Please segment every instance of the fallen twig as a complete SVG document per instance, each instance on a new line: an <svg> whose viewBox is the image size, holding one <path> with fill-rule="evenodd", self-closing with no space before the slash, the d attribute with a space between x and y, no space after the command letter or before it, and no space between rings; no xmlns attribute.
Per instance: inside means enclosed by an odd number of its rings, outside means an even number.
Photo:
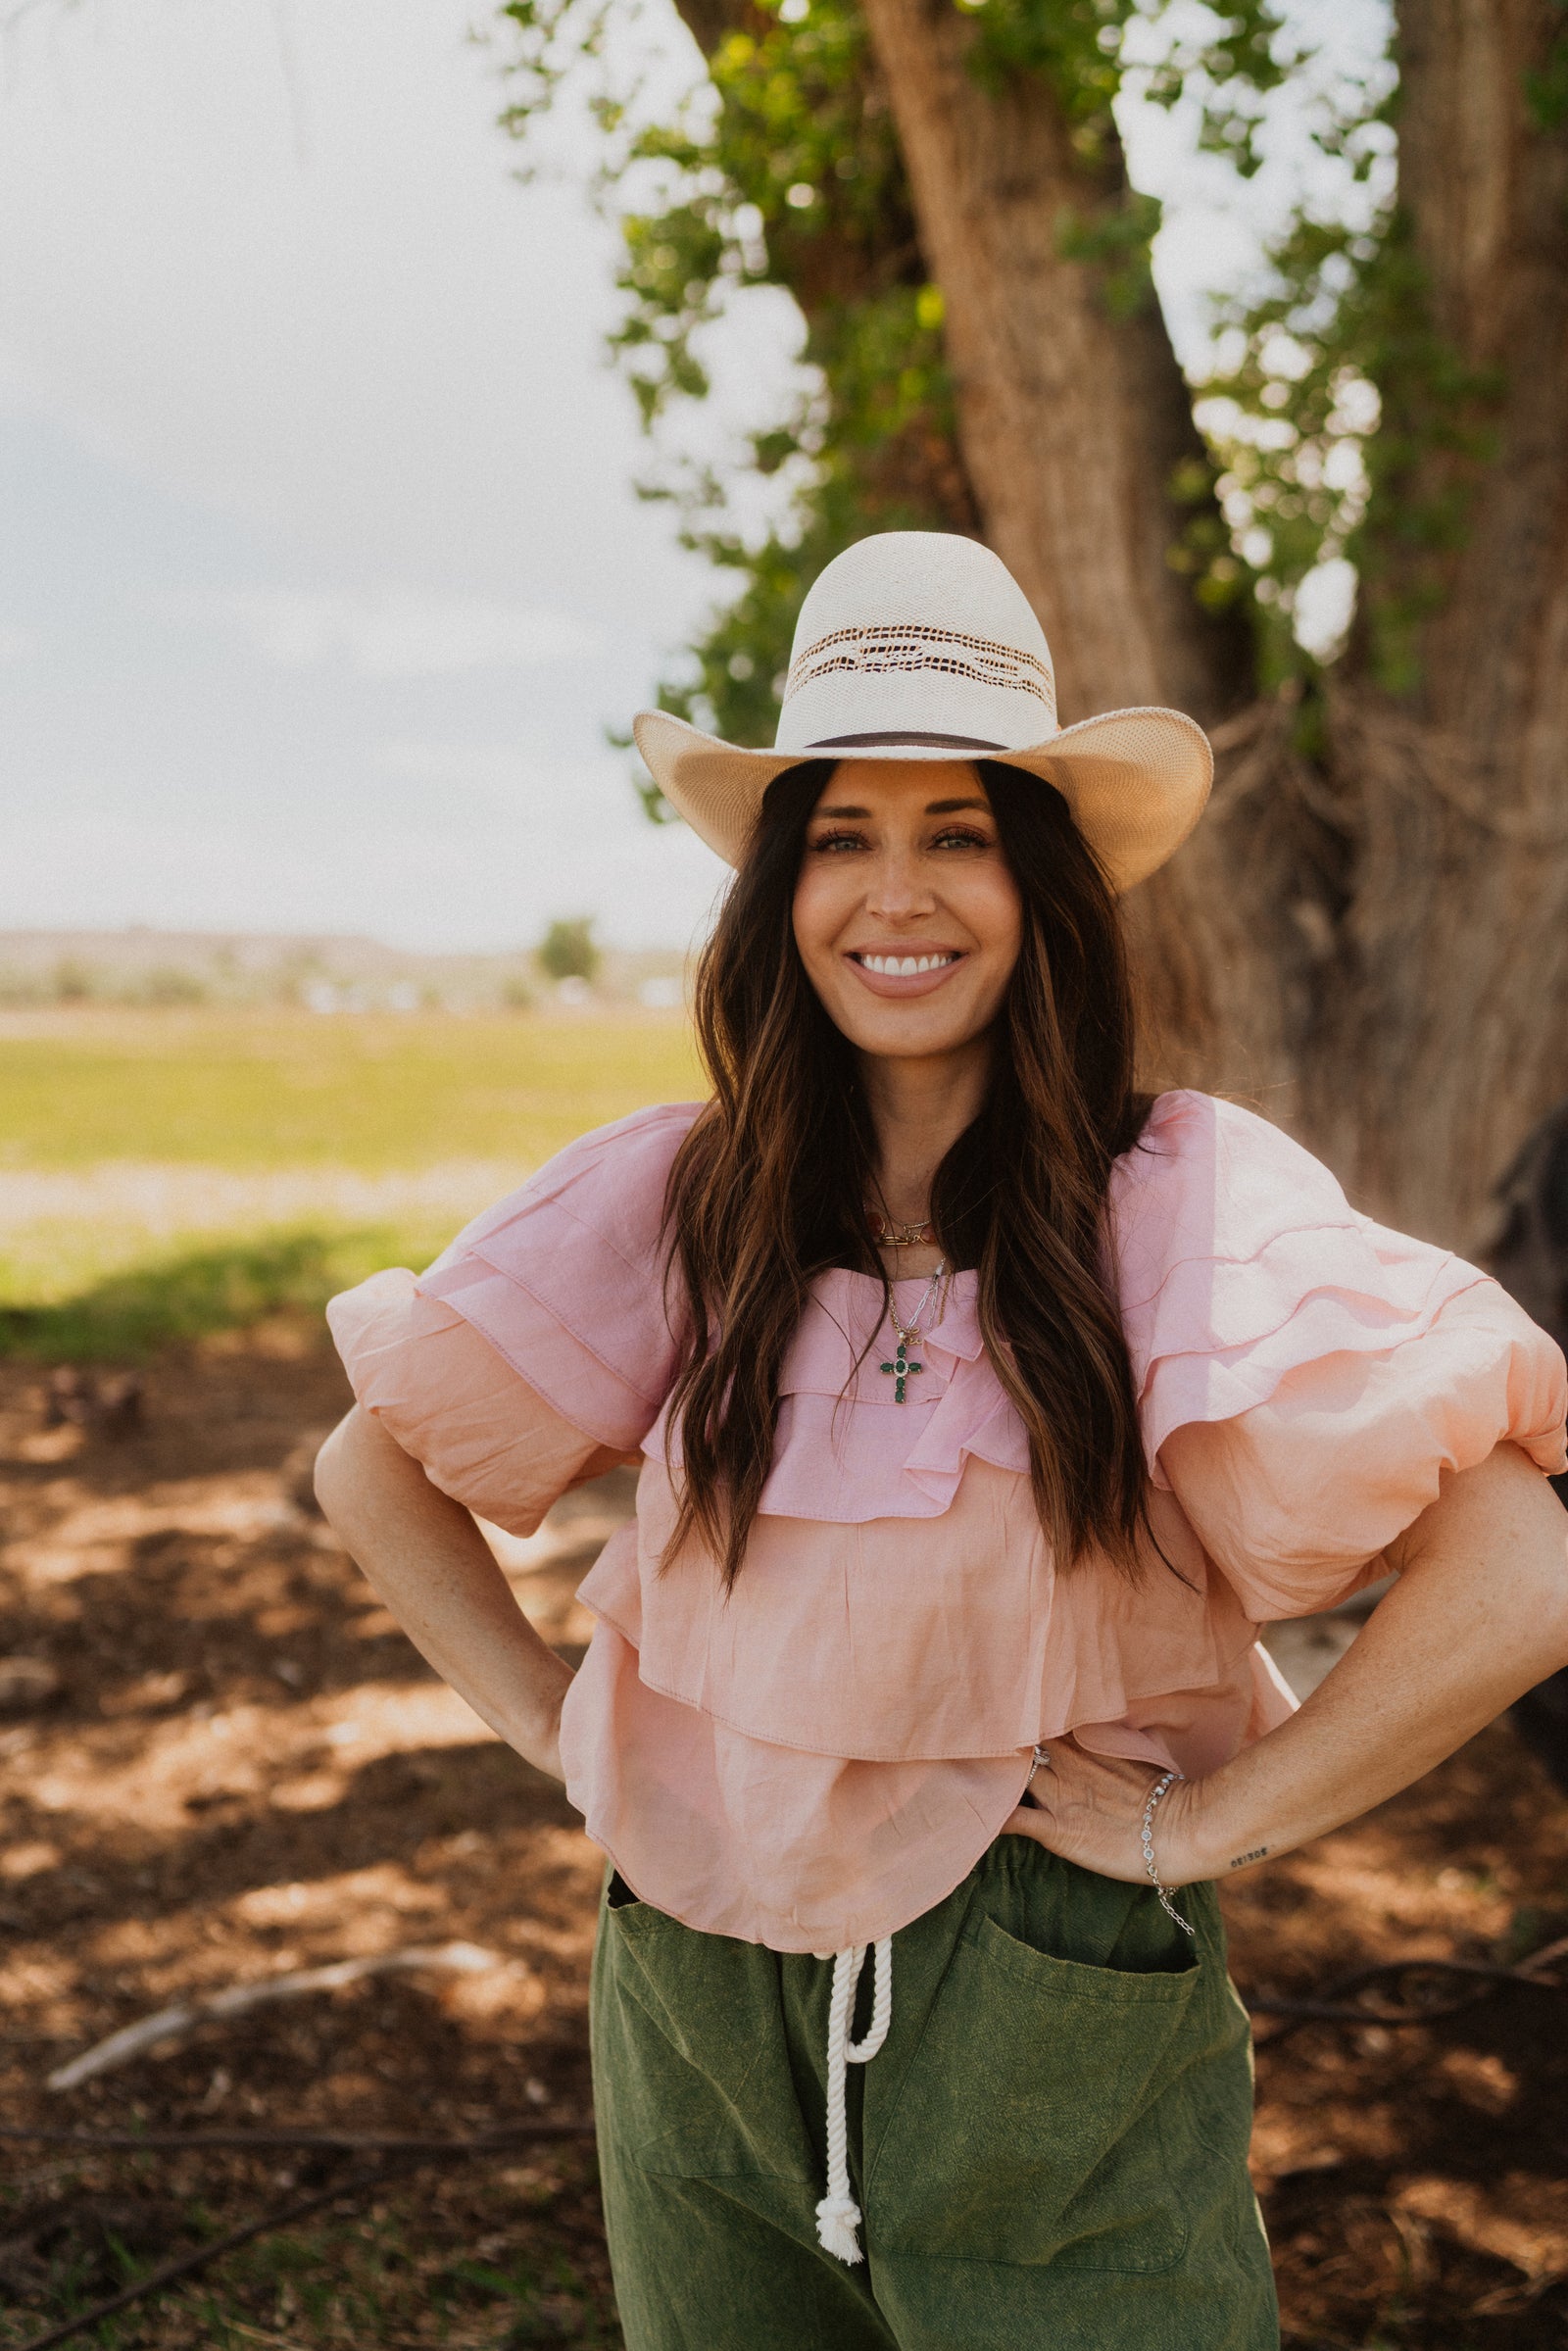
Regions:
<svg viewBox="0 0 1568 2351"><path fill-rule="evenodd" d="M417 1946L342 1961L235 1985L176 2003L122 2029L46 2077L50 2090L69 2090L130 2060L151 2046L181 2037L207 2022L242 2015L269 2003L334 1988L379 1974L429 1968L476 1974L501 1963L498 1955L466 1942L458 1941L436 1946Z"/></svg>
<svg viewBox="0 0 1568 2351"><path fill-rule="evenodd" d="M305 2347L280 2334L240 2322L231 2315L225 2314L223 2325L226 2332L232 2335L236 2334L247 2340L276 2347L276 2351L305 2351Z"/></svg>
<svg viewBox="0 0 1568 2351"><path fill-rule="evenodd" d="M243 2225L211 2243L169 2262L64 2324L18 2346L18 2351L50 2351L135 2303L194 2274L253 2239L280 2229L344 2196L355 2194L387 2179L397 2165L384 2162L369 2166L326 2187L310 2191L255 2221Z"/></svg>
<svg viewBox="0 0 1568 2351"><path fill-rule="evenodd" d="M402 2169L415 2169L439 2156L469 2157L522 2143L592 2136L592 2121L526 2122L465 2138L374 2137L363 2134L291 2132L99 2133L29 2131L5 2128L0 2138L99 2147L301 2148L337 2151L377 2151L382 2159L323 2188L311 2191L189 2254L179 2256L56 2328L18 2347L18 2351L50 2351L134 2303L187 2278L255 2238L274 2231L337 2200L386 2180Z"/></svg>
<svg viewBox="0 0 1568 2351"><path fill-rule="evenodd" d="M1568 1937L1561 1937L1513 1965L1439 1958L1412 1958L1369 1965L1332 1983L1317 1996L1298 1998L1254 1997L1245 2002L1251 2014L1282 2020L1257 2045L1269 2047L1308 2022L1330 2022L1392 2027L1426 2024L1458 2014L1486 1999L1503 1984L1520 1984L1538 1990L1562 1992L1568 1989L1544 1971L1568 1958ZM1354 1997L1377 1984L1421 1974L1461 1979L1471 1987L1454 1997L1401 2008L1368 2007Z"/></svg>
<svg viewBox="0 0 1568 2351"><path fill-rule="evenodd" d="M306 2130L102 2131L0 2127L0 2142L78 2147L87 2152L187 2149L270 2152L293 2150L349 2153L372 2152L421 2157L479 2154L532 2141L592 2136L595 2127L592 2120L539 2120L498 2126L477 2134L450 2137L319 2131Z"/></svg>

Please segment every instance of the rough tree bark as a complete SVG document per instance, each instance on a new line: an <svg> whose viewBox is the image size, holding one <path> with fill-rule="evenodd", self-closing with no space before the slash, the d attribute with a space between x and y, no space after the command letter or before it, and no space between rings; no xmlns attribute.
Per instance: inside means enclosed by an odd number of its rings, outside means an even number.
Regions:
<svg viewBox="0 0 1568 2351"><path fill-rule="evenodd" d="M1336 1166L1360 1203L1397 1223L1476 1254L1491 1237L1493 1188L1536 1121L1568 1092L1568 129L1536 120L1528 93L1561 20L1552 0L1400 0L1400 229L1420 266L1431 346L1411 334L1382 386L1386 422L1406 455L1385 472L1365 535L1362 610L1350 650L1330 675L1323 739L1309 760L1294 748L1288 712L1256 709L1233 721L1212 815L1183 855L1142 895L1141 931L1170 1027L1203 1081L1250 1089ZM1405 677L1388 677L1391 646Z"/></svg>
<svg viewBox="0 0 1568 2351"><path fill-rule="evenodd" d="M1393 510L1372 514L1368 574L1369 635L1393 603L1407 615L1417 673L1397 700L1374 689L1363 637L1333 715L1333 751L1346 817L1346 903L1323 964L1323 1009L1301 1076L1301 1115L1345 1164L1422 1226L1466 1244L1475 1239L1488 1191L1542 1113L1568 1091L1568 122L1540 120L1530 92L1563 22L1554 0L1400 0L1400 198L1427 285L1431 326L1476 380L1458 446L1420 442ZM1421 526L1427 516L1451 518L1433 546Z"/></svg>

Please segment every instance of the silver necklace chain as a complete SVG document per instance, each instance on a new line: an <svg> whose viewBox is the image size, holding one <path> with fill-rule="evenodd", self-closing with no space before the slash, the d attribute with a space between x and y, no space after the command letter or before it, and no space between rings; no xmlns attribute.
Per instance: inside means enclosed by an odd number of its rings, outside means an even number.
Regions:
<svg viewBox="0 0 1568 2351"><path fill-rule="evenodd" d="M917 1344L922 1336L922 1326L924 1318L936 1299L947 1271L945 1259L939 1258L938 1263L930 1278L925 1292L909 1323L906 1325L900 1320L896 1305L890 1301L889 1316L896 1335L906 1347Z"/></svg>
<svg viewBox="0 0 1568 2351"><path fill-rule="evenodd" d="M900 1318L890 1291L889 1316L896 1336L897 1344L893 1358L880 1363L878 1370L894 1379L894 1402L902 1406L907 1399L907 1382L910 1376L923 1373L924 1364L909 1356L908 1349L919 1343L923 1319L937 1299L947 1270L945 1258L940 1257L913 1317L906 1325Z"/></svg>

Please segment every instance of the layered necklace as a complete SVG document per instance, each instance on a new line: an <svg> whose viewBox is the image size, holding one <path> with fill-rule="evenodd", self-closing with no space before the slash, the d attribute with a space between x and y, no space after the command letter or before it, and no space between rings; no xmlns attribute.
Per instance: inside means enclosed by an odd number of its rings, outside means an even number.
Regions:
<svg viewBox="0 0 1568 2351"><path fill-rule="evenodd" d="M893 1358L880 1363L880 1372L894 1379L894 1401L899 1404L906 1402L908 1377L923 1372L924 1365L909 1352L919 1343L926 1317L937 1306L936 1321L942 1319L938 1302L943 1295L947 1272L946 1259L940 1257L912 1317L906 1323L900 1317L896 1304L890 1300L889 1315L897 1343ZM877 1245L897 1249L918 1246L935 1238L930 1220L900 1224L882 1215L874 1220Z"/></svg>

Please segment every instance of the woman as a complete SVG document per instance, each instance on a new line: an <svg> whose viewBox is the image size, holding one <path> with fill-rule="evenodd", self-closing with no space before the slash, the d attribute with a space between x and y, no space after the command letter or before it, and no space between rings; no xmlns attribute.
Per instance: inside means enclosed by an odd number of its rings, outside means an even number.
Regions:
<svg viewBox="0 0 1568 2351"><path fill-rule="evenodd" d="M838 558L804 605L774 753L739 753L659 713L638 721L643 754L674 805L740 869L701 966L696 1017L715 1092L587 1136L466 1232L422 1278L386 1273L333 1302L332 1325L360 1397L318 1470L327 1515L425 1655L517 1752L564 1783L611 1857L593 1972L593 2040L601 2162L618 2303L631 2349L1263 2351L1279 2339L1266 2248L1245 2169L1251 2099L1246 2019L1228 1984L1212 1880L1322 1834L1404 1787L1568 1656L1565 1523L1543 1474L1563 1466L1564 1362L1556 1347L1476 1269L1357 1216L1326 1170L1263 1121L1207 1096L1135 1094L1133 1018L1114 896L1170 855L1202 809L1210 759L1192 720L1145 710L1055 728L1049 652L1026 602L996 558L962 538L888 533ZM525 1624L468 1511L525 1533L565 1489L640 1451L637 1523L611 1542L582 1590L597 1629L575 1680ZM1259 1623L1327 1606L1393 1567L1399 1578L1350 1651L1298 1713L1254 1641Z"/></svg>

